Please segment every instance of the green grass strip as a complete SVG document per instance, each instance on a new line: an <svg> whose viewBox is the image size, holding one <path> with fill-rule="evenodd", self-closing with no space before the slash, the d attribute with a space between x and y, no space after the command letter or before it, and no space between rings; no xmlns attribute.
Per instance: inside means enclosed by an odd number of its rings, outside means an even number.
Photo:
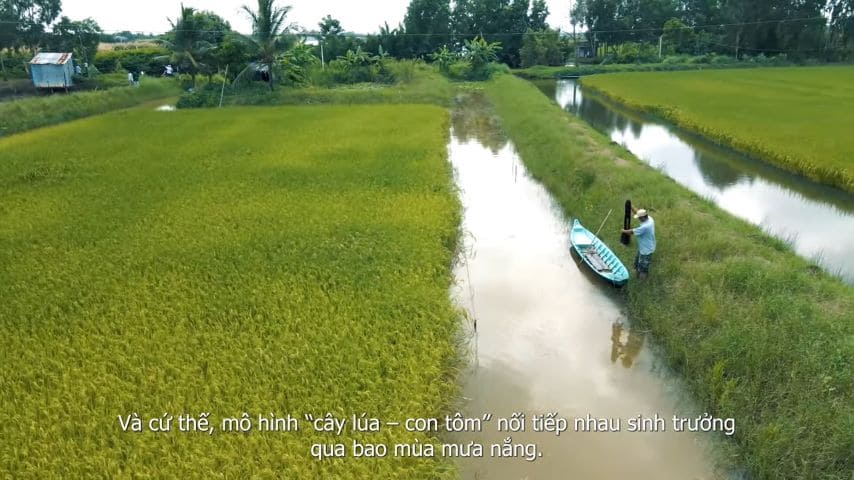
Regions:
<svg viewBox="0 0 854 480"><path fill-rule="evenodd" d="M751 62L737 62L729 61L722 63L649 63L627 64L583 64L575 66L545 66L539 65L526 68L512 70L513 74L529 80L548 80L562 77L585 76L597 74L623 72L659 72L724 69L750 69L790 65L784 61L771 60L766 64L759 64Z"/></svg>
<svg viewBox="0 0 854 480"><path fill-rule="evenodd" d="M33 97L0 103L0 137L37 128L61 123L118 109L130 107L144 102L176 95L180 93L177 83L166 79L144 78L139 88L127 87L113 88L106 90Z"/></svg>
<svg viewBox="0 0 854 480"><path fill-rule="evenodd" d="M569 215L595 225L611 208L621 212L624 199L631 199L635 205L652 208L657 224L658 247L651 277L643 283L633 279L627 288L627 309L632 320L650 328L662 344L671 363L682 372L697 399L717 416L737 419L736 442L741 447L742 461L759 479L817 479L850 480L854 442L854 312L854 290L797 257L785 244L724 212L650 168L581 121L564 112L529 82L507 75L488 84L486 91L532 175L549 189ZM622 217L611 214L601 236L628 265L635 251L618 243Z"/></svg>
<svg viewBox="0 0 854 480"><path fill-rule="evenodd" d="M854 164L851 160L851 153L854 149L854 137L851 133L852 109L854 102L854 66L788 68L660 73L625 73L590 77L584 80L585 88L592 89L634 109L657 115L682 127L819 182L854 192Z"/></svg>
<svg viewBox="0 0 854 480"><path fill-rule="evenodd" d="M379 433L320 434L308 428L288 433L123 433L116 416L137 412L146 419L171 414L210 412L213 420L250 415L365 414L390 421L443 414L456 395L458 313L449 298L460 213L447 159L448 113L438 106L247 107L162 113L135 108L0 139L0 397L0 478L150 477L155 478L454 478L451 462L437 458L311 459L310 443L351 443L355 439L386 444L434 441L432 437L390 426Z"/></svg>
<svg viewBox="0 0 854 480"><path fill-rule="evenodd" d="M434 68L422 65L413 69L411 77L391 85L366 83L350 85L338 85L333 88L312 86L298 87L280 87L271 93L262 85L256 84L226 89L224 103L234 105L299 105L322 104L430 104L444 106L449 106L454 93L454 85ZM214 100L218 102L220 91L216 91Z"/></svg>

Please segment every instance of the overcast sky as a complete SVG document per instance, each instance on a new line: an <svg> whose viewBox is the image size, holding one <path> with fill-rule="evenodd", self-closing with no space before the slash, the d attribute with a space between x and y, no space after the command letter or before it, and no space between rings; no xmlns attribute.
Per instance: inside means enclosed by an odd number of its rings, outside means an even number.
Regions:
<svg viewBox="0 0 854 480"><path fill-rule="evenodd" d="M92 16L105 32L113 32L122 30L161 33L169 29L167 18L175 18L179 12L180 0L62 0L63 14L76 21ZM345 30L361 33L374 33L384 21L393 27L403 20L409 0L279 0L281 4L293 7L289 16L290 21L313 30L322 17L329 14L340 21ZM229 21L234 29L246 33L250 32L251 24L239 10L241 5L247 4L251 6L257 3L253 0L184 0L184 5L214 12ZM547 0L550 13L548 21L552 27L559 27L565 30L571 28L568 19L570 0Z"/></svg>

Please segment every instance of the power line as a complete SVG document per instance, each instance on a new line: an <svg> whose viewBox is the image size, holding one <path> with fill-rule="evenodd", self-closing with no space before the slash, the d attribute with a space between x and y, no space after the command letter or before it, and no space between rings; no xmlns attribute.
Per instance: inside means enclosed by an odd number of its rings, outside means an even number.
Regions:
<svg viewBox="0 0 854 480"><path fill-rule="evenodd" d="M699 25L688 25L674 28L680 30L695 30L699 29L757 25L779 23L808 22L821 20L826 23L828 18L821 16L788 19L762 20L747 22L722 23ZM394 35L403 36L419 36L423 37L440 36L535 36L552 34L549 32L532 31L520 32L502 32L484 33L480 32L468 33L459 32L437 33L416 33L394 30ZM663 27L649 27L647 28L637 28L588 30L578 33L589 34L647 32L656 32L663 31ZM174 29L164 33L179 32L212 33L226 33L230 31L219 29ZM164 34L155 34L151 32L123 30L110 32L104 31L98 33L106 35L116 35L122 33L128 33L149 36L158 36ZM346 32L338 35L344 37L354 37L375 36L379 34L360 34ZM315 32L288 32L287 34L302 36L320 36ZM0 21L0 24L33 25L33 22L9 21Z"/></svg>
<svg viewBox="0 0 854 480"><path fill-rule="evenodd" d="M821 52L824 50L818 49L793 49L785 50L766 48L752 48L739 45L731 45L714 42L710 42L709 44L731 50L738 49L739 51L769 53L812 53Z"/></svg>

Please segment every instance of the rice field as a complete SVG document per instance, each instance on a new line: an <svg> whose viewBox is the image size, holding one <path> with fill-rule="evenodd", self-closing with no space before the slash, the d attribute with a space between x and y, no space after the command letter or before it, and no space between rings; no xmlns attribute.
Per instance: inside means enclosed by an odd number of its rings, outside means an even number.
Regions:
<svg viewBox="0 0 854 480"><path fill-rule="evenodd" d="M587 77L583 80L585 88L594 89L630 107L662 116L680 126L814 180L854 192L854 165L849 154L854 150L854 138L851 134L852 106L854 102L854 66L816 67L612 74Z"/></svg>
<svg viewBox="0 0 854 480"><path fill-rule="evenodd" d="M367 415L387 420L436 416L446 410L456 391L458 313L448 297L460 212L446 160L447 112L435 105L276 107L167 112L127 110L0 139L0 389L0 478L154 477L159 478L452 478L452 466L431 458L312 459L311 443L392 442L429 442L432 437L389 427L374 433L319 434L303 423L297 432L178 432L124 432L118 419L136 413L143 419L206 413L216 428L222 418L265 415Z"/></svg>

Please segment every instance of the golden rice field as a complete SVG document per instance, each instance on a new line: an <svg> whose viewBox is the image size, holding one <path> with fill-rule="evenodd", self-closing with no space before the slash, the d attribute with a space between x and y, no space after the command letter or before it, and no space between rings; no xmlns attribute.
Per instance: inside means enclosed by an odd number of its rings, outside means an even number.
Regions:
<svg viewBox="0 0 854 480"><path fill-rule="evenodd" d="M209 413L212 426L225 417L249 415L362 414L389 420L435 416L445 411L455 391L457 313L448 296L460 212L446 161L447 112L434 106L324 106L166 112L128 110L0 139L0 393L0 478L366 478L454 476L449 464L429 458L342 459L314 460L309 453L310 444L359 441L428 442L431 436L390 428L374 433L344 432L340 438L305 427L296 432L124 432L118 419L136 413L143 419Z"/></svg>
<svg viewBox="0 0 854 480"><path fill-rule="evenodd" d="M851 133L852 109L854 102L854 66L828 66L823 67L770 68L699 71L624 73L590 76L583 79L584 87L593 89L631 107L659 115L683 127L817 181L854 192L854 162L851 157L854 146L854 137Z"/></svg>

